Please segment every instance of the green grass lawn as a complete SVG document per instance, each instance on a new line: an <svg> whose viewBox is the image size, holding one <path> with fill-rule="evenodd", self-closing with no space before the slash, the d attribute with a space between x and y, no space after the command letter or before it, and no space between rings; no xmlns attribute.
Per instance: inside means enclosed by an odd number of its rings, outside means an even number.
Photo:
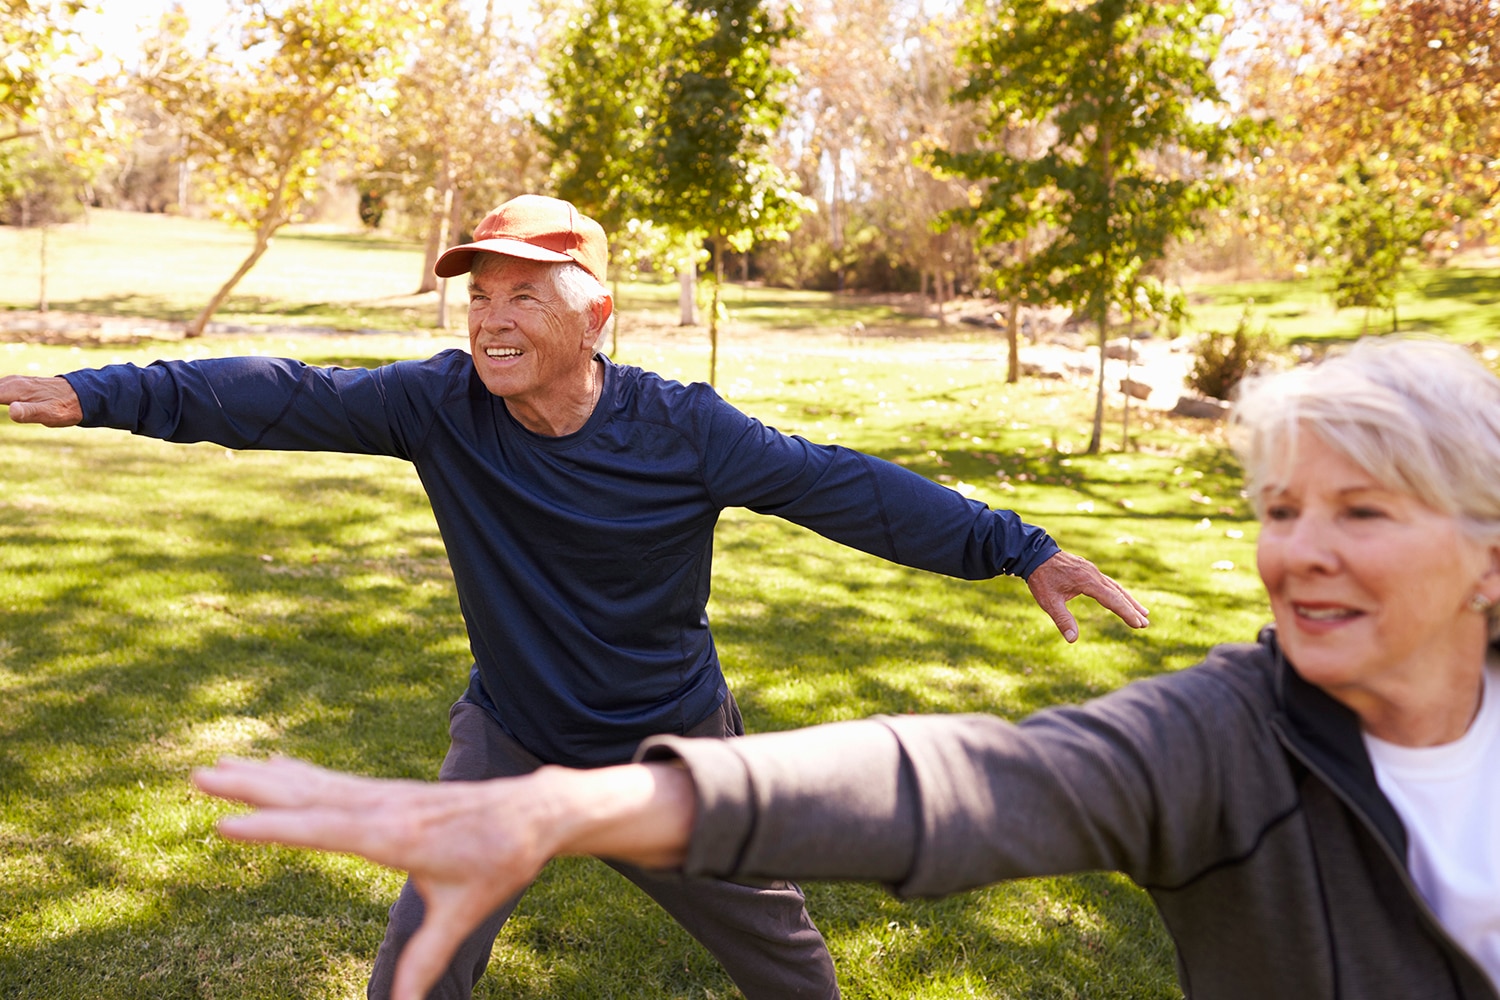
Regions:
<svg viewBox="0 0 1500 1000"><path fill-rule="evenodd" d="M53 228L46 236L45 292L50 310L184 322L193 318L250 251L251 235L217 223L169 216L94 210L84 222ZM379 234L328 232L318 227L289 226L276 236L265 256L237 287L212 322L234 329L266 325L345 331L428 332L434 328L438 310L438 293L416 294L423 265L421 245ZM724 301L735 322L756 328L848 328L855 323L907 330L936 330L936 323L889 306L819 293L738 287L725 290ZM0 257L10 266L0 271L0 311L36 309L43 289L42 232L0 226ZM644 313L677 316L677 284L621 283L619 308L628 326ZM447 282L450 329L463 331L466 305L465 281Z"/></svg>
<svg viewBox="0 0 1500 1000"><path fill-rule="evenodd" d="M1196 329L1233 331L1242 316L1248 316L1251 330L1268 330L1278 343L1321 346L1392 331L1392 317L1389 311L1367 313L1360 309L1335 310L1323 282L1316 277L1292 281L1253 281L1227 285L1204 285L1193 290L1191 309ZM1462 343L1490 343L1500 340L1500 267L1492 265L1413 270L1401 284L1395 315L1400 332L1433 336Z"/></svg>
<svg viewBox="0 0 1500 1000"><path fill-rule="evenodd" d="M371 775L433 778L446 744L446 711L467 680L468 648L441 542L414 473L397 460L167 445L112 431L23 427L0 419L0 958L0 996L9 999L358 997L401 876L354 859L230 844L211 831L228 806L191 791L186 772L221 755L284 753ZM1092 395L1059 381L1005 385L989 340L844 337L852 320L905 325L885 307L827 296L732 289L728 304L749 328L799 333L727 337L719 357L722 392L781 430L864 449L1033 521L1125 583L1152 611L1152 628L1134 633L1086 601L1075 602L1083 637L1069 647L1015 579L964 584L853 553L779 520L728 511L718 532L712 616L726 669L751 730L773 730L882 712L991 712L1012 718L1192 664L1215 642L1250 639L1269 615L1253 569L1254 523L1241 497L1238 471L1212 425L1136 413L1137 451L1084 456ZM1178 998L1170 945L1144 893L1112 875L1022 881L935 902L898 902L872 885L808 885L810 912L828 937L848 998ZM371 365L463 344L462 336L423 328L435 300L410 300L421 256L415 247L304 231L282 238L231 305L235 319L396 333L250 333L114 343L0 343L0 372L51 373L127 360L265 352L342 365ZM738 995L714 962L646 899L595 861L572 859L549 866L505 931L477 996L489 998L723 998ZM52 234L54 308L183 319L237 262L244 238L206 223L94 213L89 227ZM704 375L702 333L630 329L617 358L689 380ZM37 275L18 265L0 276L0 307L29 308ZM639 311L672 307L675 288L638 286L626 290ZM0 253L34 252L34 234L0 228ZM1476 300L1462 314L1495 315Z"/></svg>
<svg viewBox="0 0 1500 1000"><path fill-rule="evenodd" d="M0 423L0 693L0 997L357 997L400 877L357 860L228 844L211 833L225 806L190 791L186 770L224 754L286 753L369 774L432 778L444 748L446 710L466 681L467 645L439 538L415 476L399 461L344 456L230 452L208 445L174 446L101 430L54 430ZM993 504L1014 507L1130 586L1153 610L1153 628L1135 634L1087 602L1077 602L1084 637L1068 647L1014 579L964 584L857 555L777 520L732 510L721 523L712 613L727 670L752 730L777 729L880 712L983 711L1016 717L1050 703L1084 699L1137 677L1190 665L1215 641L1249 638L1267 615L1251 568L1253 535L1234 469L1214 436L1193 425L1138 420L1143 452L1084 457L1086 394L1050 383L1005 387L991 363L914 351L911 341L849 349L838 339L727 349L723 363L734 400L782 429L867 449ZM1021 882L938 902L900 903L869 885L810 885L808 898L852 997L1177 997L1169 944L1144 894L1112 875ZM501 939L480 997L729 997L737 994L709 957L637 892L591 860L550 866ZM288 353L316 362L373 364L442 347L426 337L281 335L87 347L0 345L4 370L53 372L123 360L210 353ZM668 341L621 358L691 378L702 350Z"/></svg>

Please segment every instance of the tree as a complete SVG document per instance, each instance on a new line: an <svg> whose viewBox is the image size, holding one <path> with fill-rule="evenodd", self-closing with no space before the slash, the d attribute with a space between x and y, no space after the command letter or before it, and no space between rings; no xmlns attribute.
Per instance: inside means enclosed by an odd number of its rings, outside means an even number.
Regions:
<svg viewBox="0 0 1500 1000"><path fill-rule="evenodd" d="M1070 304L1092 320L1099 330L1100 372L1089 452L1098 452L1102 437L1105 349L1112 311L1166 312L1170 302L1148 273L1165 255L1172 239L1198 225L1199 213L1224 201L1228 186L1217 171L1245 124L1207 117L1202 109L1221 107L1222 99L1210 70L1223 21L1215 3L1107 0L1065 5L1046 0L973 0L971 33L961 55L970 77L956 98L978 102L984 109L986 147L972 152L941 151L933 157L936 168L979 182L971 207L950 213L948 219L976 225L978 241L989 246L1030 239L1030 250L996 265L997 283L1022 300ZM1013 129L1045 125L1049 134L1041 154L1026 158L1009 151L1005 142Z"/></svg>
<svg viewBox="0 0 1500 1000"><path fill-rule="evenodd" d="M1500 148L1500 62L1494 46L1500 35L1500 7L1488 0L1390 0L1376 5L1341 0L1300 7L1268 4L1255 11L1261 23L1274 23L1277 45L1257 45L1250 20L1243 28L1252 57L1244 59L1248 102L1280 120L1278 139L1254 165L1253 209L1261 230L1297 250L1297 264L1328 266L1337 303L1394 309L1403 262L1424 252L1441 256L1456 248L1465 229L1476 235L1500 231L1500 172L1495 171L1495 150Z"/></svg>
<svg viewBox="0 0 1500 1000"><path fill-rule="evenodd" d="M549 106L538 128L551 153L553 181L557 195L576 204L610 233L611 271L617 298L620 276L648 259L658 266L669 263L683 269L696 268L696 260L681 236L652 223L657 168L649 151L651 132L663 103L666 64L682 22L682 9L661 0L588 0L569 19L546 72ZM618 306L613 315L611 354L618 352Z"/></svg>
<svg viewBox="0 0 1500 1000"><path fill-rule="evenodd" d="M377 162L359 179L364 192L398 196L412 214L420 218L425 250L417 293L430 292L441 288L433 270L437 257L479 208L529 189L537 167L537 137L526 114L520 110L526 93L537 85L535 34L515 29L505 12L496 13L493 0L486 1L476 22L471 5L455 0L441 0L414 40L414 53L401 76L389 106ZM446 294L439 294L437 326L446 328Z"/></svg>
<svg viewBox="0 0 1500 1000"><path fill-rule="evenodd" d="M1383 309L1391 312L1391 331L1399 329L1397 313L1398 284L1405 271L1408 260L1434 226L1433 213L1424 206L1407 206L1389 196L1376 171L1358 163L1347 168L1342 178L1345 191L1327 213L1322 244L1331 264L1335 308L1363 308L1369 310Z"/></svg>
<svg viewBox="0 0 1500 1000"><path fill-rule="evenodd" d="M655 173L653 216L681 233L702 233L712 244L715 277L709 311L710 359L708 382L716 379L720 298L726 250L744 253L759 241L784 238L807 205L786 176L770 159L769 150L786 111L782 93L789 75L773 61L773 52L795 29L789 13L777 19L757 0L685 0L682 30L675 42L653 139Z"/></svg>
<svg viewBox="0 0 1500 1000"><path fill-rule="evenodd" d="M88 189L110 157L117 136L116 104L107 75L76 31L75 17L90 7L80 0L0 0L0 173L0 218L10 225L40 227L38 310L47 310L47 239L50 226L81 214Z"/></svg>
<svg viewBox="0 0 1500 1000"><path fill-rule="evenodd" d="M198 336L234 288L264 254L277 230L295 219L324 182L329 164L369 146L367 116L379 107L377 84L392 80L403 58L402 33L427 15L409 0L288 0L284 3L247 0L232 10L241 18L238 46L212 47L202 58L191 54L186 43L187 20L180 8L163 18L163 31L147 53L148 71L141 82L181 130L187 155L198 165L202 181L218 202L223 219L252 229L255 238L249 255L188 326L187 336Z"/></svg>
<svg viewBox="0 0 1500 1000"><path fill-rule="evenodd" d="M973 284L971 243L961 230L934 231L929 223L938 212L966 203L967 184L936 177L917 164L931 146L966 147L974 131L974 111L950 102L949 95L962 81L955 67L954 13L943 9L929 17L918 0L807 0L798 19L803 29L783 47L785 64L796 74L780 145L787 151L785 163L817 206L782 248L758 255L782 281L817 287L933 291L939 322L944 322L943 304L960 284Z"/></svg>
<svg viewBox="0 0 1500 1000"><path fill-rule="evenodd" d="M554 176L560 196L574 200L616 235L635 230L659 235L662 227L675 237L669 241L690 277L703 240L712 240L715 274L721 279L725 250L743 252L758 241L783 237L805 206L785 176L770 160L769 149L786 111L781 94L789 75L773 61L773 52L794 30L790 20L773 16L758 0L591 0L570 20L559 57L549 72L551 102L548 121L541 126L555 157ZM715 280L709 313L710 383L716 378L720 281Z"/></svg>
<svg viewBox="0 0 1500 1000"><path fill-rule="evenodd" d="M72 19L86 6L81 0L0 0L0 71L0 144L42 135L38 114L47 105L54 68L76 40Z"/></svg>

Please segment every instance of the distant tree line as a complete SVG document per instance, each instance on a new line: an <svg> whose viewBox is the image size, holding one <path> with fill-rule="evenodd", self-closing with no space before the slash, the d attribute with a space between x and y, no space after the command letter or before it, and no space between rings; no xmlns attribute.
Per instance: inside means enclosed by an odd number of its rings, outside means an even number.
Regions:
<svg viewBox="0 0 1500 1000"><path fill-rule="evenodd" d="M10 225L51 225L88 203L147 211L212 211L254 232L254 250L199 317L199 329L281 226L299 220L331 185L353 186L366 223L424 240L428 259L412 286L432 291L431 259L494 203L524 190L561 193L600 218L616 237L615 273L681 273L688 313L694 276L751 278L798 288L923 292L938 315L956 294L994 294L1013 323L1022 303L1064 303L1101 328L1173 314L1173 275L1186 266L1325 275L1337 304L1395 316L1403 269L1493 240L1500 206L1500 8L1491 0L1082 0L975 0L939 8L914 0L539 0L527 12L489 0L232 0L170 7L138 58L109 67L77 31L88 0L0 0L0 216Z"/></svg>

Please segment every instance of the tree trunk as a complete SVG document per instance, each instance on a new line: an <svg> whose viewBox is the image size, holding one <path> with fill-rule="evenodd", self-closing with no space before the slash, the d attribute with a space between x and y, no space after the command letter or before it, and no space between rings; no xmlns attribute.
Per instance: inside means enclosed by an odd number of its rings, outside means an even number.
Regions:
<svg viewBox="0 0 1500 1000"><path fill-rule="evenodd" d="M434 269L438 257L443 249L440 244L442 238L439 232L439 227L434 225L429 228L429 234L424 247L423 261L419 278L419 285L413 294L422 294L436 290L438 282Z"/></svg>
<svg viewBox="0 0 1500 1000"><path fill-rule="evenodd" d="M1099 339L1099 368L1095 409L1090 440L1086 454L1094 455L1100 452L1102 440L1102 429L1105 393L1105 375L1106 345L1108 330L1108 301L1100 312L1098 317Z"/></svg>
<svg viewBox="0 0 1500 1000"><path fill-rule="evenodd" d="M717 252L718 246L714 255L715 275L711 298L709 322L710 353L708 385L715 386L718 348L718 318L720 287L723 279L722 255Z"/></svg>
<svg viewBox="0 0 1500 1000"><path fill-rule="evenodd" d="M449 329L448 310L448 282L446 278L438 279L434 269L437 254L448 245L451 238L451 224L454 193L451 183L446 185L439 203L440 213L436 228L436 251L431 262L426 263L421 287L419 293L436 290L438 294L436 328L440 330Z"/></svg>
<svg viewBox="0 0 1500 1000"><path fill-rule="evenodd" d="M1094 305L1098 315L1099 343L1099 368L1095 412L1087 454L1098 454L1102 443L1102 430L1105 390L1105 369L1110 299L1109 289L1114 287L1116 277L1111 256L1112 244L1106 241L1100 266L1099 290ZM1112 157L1112 133L1101 125L1099 139L1099 157L1104 203L1103 219L1108 232L1113 210L1114 176Z"/></svg>
<svg viewBox="0 0 1500 1000"><path fill-rule="evenodd" d="M679 292L680 326L689 326L696 325L695 293L696 266L693 262L689 262L678 270Z"/></svg>
<svg viewBox="0 0 1500 1000"><path fill-rule="evenodd" d="M438 289L438 281L434 269L437 259L446 247L449 234L449 224L453 193L451 182L447 175L447 157L439 167L437 178L440 186L434 193L433 207L429 213L428 235L424 249L423 265L416 294L424 294ZM444 328L440 305L439 328Z"/></svg>
<svg viewBox="0 0 1500 1000"><path fill-rule="evenodd" d="M40 228L39 267L39 288L38 311L45 314L49 308L49 304L47 288L48 266L48 237L50 226L44 223Z"/></svg>
<svg viewBox="0 0 1500 1000"><path fill-rule="evenodd" d="M256 230L255 243L250 254L231 277L214 295L199 314L188 326L185 331L185 337L194 338L202 336L208 323L238 283L254 266L267 250L274 232L281 227L279 222L265 224Z"/></svg>
<svg viewBox="0 0 1500 1000"><path fill-rule="evenodd" d="M1126 373L1124 383L1128 384L1132 381L1134 357L1136 348L1136 331L1137 313L1132 295L1132 308L1127 333ZM1121 452L1129 451L1129 425L1132 395L1122 383L1123 407Z"/></svg>
<svg viewBox="0 0 1500 1000"><path fill-rule="evenodd" d="M618 358L618 348L619 316L620 312L619 305L620 300L619 289L620 281L617 273L612 282L613 287L612 296L614 304L611 315L611 345L609 353L612 360Z"/></svg>
<svg viewBox="0 0 1500 1000"><path fill-rule="evenodd" d="M1017 383L1019 378L1019 362L1018 343L1019 313L1020 303L1019 299L1013 298L1010 303L1010 308L1007 322L1006 333L1008 352L1007 377L1006 381L1010 384Z"/></svg>

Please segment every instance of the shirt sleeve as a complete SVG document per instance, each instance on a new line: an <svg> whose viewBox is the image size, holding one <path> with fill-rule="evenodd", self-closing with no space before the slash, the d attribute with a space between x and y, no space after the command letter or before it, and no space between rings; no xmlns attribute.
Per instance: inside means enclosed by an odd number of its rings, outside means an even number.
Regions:
<svg viewBox="0 0 1500 1000"><path fill-rule="evenodd" d="M679 760L693 778L698 804L684 871L690 874L748 878L861 879L885 883L902 896L939 896L1011 878L1100 870L1120 870L1145 887L1185 885L1228 858L1247 856L1268 827L1297 806L1297 791L1260 711L1217 676L1199 669L1134 684L1084 705L1045 710L1016 725L987 715L896 716L718 741L655 736L642 745L638 760Z"/></svg>
<svg viewBox="0 0 1500 1000"><path fill-rule="evenodd" d="M63 375L78 394L84 415L83 426L111 427L174 442L210 442L237 449L333 451L409 458L436 400L424 399L424 366L430 369L433 362L401 362L376 369L317 368L289 359L243 357L194 361L158 361L144 367L127 364L77 371Z"/></svg>
<svg viewBox="0 0 1500 1000"><path fill-rule="evenodd" d="M744 506L761 513L777 515L841 543L898 563L965 579L985 579L1003 574L1026 577L1060 549L1042 528L1025 523L1013 511L993 509L890 462L841 446L814 444L801 437L783 434L710 395L704 460L710 489L724 506Z"/></svg>

